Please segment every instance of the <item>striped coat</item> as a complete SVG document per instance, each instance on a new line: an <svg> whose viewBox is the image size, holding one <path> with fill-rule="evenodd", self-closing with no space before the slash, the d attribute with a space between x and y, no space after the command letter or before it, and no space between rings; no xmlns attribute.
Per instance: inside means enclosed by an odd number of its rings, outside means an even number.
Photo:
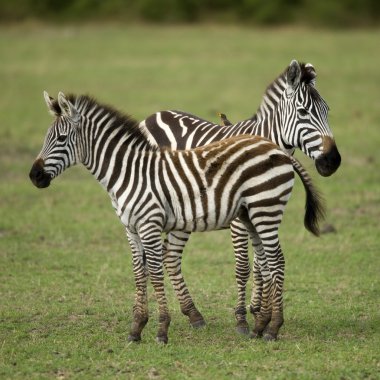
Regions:
<svg viewBox="0 0 380 380"><path fill-rule="evenodd" d="M164 281L161 233L173 231L205 231L226 228L234 218L239 217L247 228L255 245L257 258L263 278L262 303L260 311L257 315L253 335L260 336L265 332L266 339L275 339L283 320L282 291L284 276L284 261L278 238L278 228L294 183L294 170L299 174L304 183L307 195L307 210L305 224L312 232L318 233L317 224L321 209L317 195L306 173L295 159L289 156L268 140L251 136L241 136L192 150L182 151L161 150L151 146L135 121L110 107L101 104L86 96L66 96L60 93L56 102L45 93L45 99L49 109L56 117L48 132L42 149L31 169L30 178L37 187L46 188L53 179L69 166L80 163L87 167L108 193L118 216L125 227L132 252L136 291L133 319L129 340L136 341L141 339L141 333L148 319L147 297L146 290L148 273L155 291L159 308L159 326L157 336L159 342L167 342L170 317L164 290Z"/></svg>
<svg viewBox="0 0 380 380"><path fill-rule="evenodd" d="M292 61L288 68L270 84L266 90L261 104L256 114L249 118L230 125L228 121L225 125L221 126L185 112L172 110L168 110L155 113L140 122L140 127L148 131L148 139L152 144L173 149L191 149L242 134L260 135L271 140L289 154L293 154L297 148L313 160L319 173L324 176L332 175L339 167L341 159L327 120L328 106L316 89L316 71L312 65ZM184 314L194 316L189 320L194 327L205 324L202 316L195 306L181 274L181 260L183 248L189 237L189 233L181 232L172 232L167 237L164 247L164 253L168 263L168 272L177 274L170 277ZM248 324L246 318L246 286L250 276L250 267L248 253L248 235L244 225L237 219L231 223L231 233L236 265L235 273L238 290L238 299L235 311L238 333L248 333ZM261 308L260 292L255 290L262 287L261 275L256 261L253 262L254 287L250 307L252 314Z"/></svg>

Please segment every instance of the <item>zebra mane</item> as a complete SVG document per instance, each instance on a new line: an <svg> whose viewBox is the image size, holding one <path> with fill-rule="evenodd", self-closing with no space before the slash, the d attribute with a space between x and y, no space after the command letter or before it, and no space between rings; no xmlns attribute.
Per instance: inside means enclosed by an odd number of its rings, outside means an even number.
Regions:
<svg viewBox="0 0 380 380"><path fill-rule="evenodd" d="M277 104L286 86L286 74L288 70L288 66L281 74L268 85L266 89L262 98L262 101L258 109L257 114L252 115L260 118L261 113L266 109L273 109ZM314 87L316 75L315 68L311 65L300 62L301 74L300 82L305 84L310 85L311 94L315 96L317 92Z"/></svg>
<svg viewBox="0 0 380 380"><path fill-rule="evenodd" d="M312 65L303 63L300 63L301 71L301 82L304 82L305 84L309 84L314 86L315 81L316 77L316 73L315 69Z"/></svg>
<svg viewBox="0 0 380 380"><path fill-rule="evenodd" d="M68 94L66 97L76 108L80 114L84 116L91 111L91 115L97 115L97 120L101 120L106 116L108 120L112 120L111 124L104 122L103 125L107 125L107 134L111 134L117 128L133 138L135 143L145 143L145 145L150 150L157 150L157 147L150 143L147 136L147 132L140 128L138 121L129 115L120 111L109 105L100 103L94 98L88 95L80 95ZM57 100L52 100L52 106L57 116L60 116L62 112Z"/></svg>
<svg viewBox="0 0 380 380"><path fill-rule="evenodd" d="M270 97L272 92L274 91L278 93L285 88L286 82L286 74L288 70L288 66L279 76L268 85L263 96L263 102L265 99L265 97ZM301 77L300 81L306 84L314 84L316 76L315 70L313 66L300 62L301 73Z"/></svg>

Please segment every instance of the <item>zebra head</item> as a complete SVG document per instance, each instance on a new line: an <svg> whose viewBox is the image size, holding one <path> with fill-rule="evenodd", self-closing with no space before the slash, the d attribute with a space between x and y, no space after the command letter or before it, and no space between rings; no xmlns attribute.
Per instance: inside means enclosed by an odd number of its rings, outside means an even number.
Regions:
<svg viewBox="0 0 380 380"><path fill-rule="evenodd" d="M39 188L44 188L49 186L52 179L56 177L67 168L79 162L80 155L77 146L78 132L81 116L77 111L73 104L68 100L62 92L59 93L57 101L52 98L44 91L44 97L50 113L55 117L55 120L47 132L42 149L31 169L29 176L34 185Z"/></svg>
<svg viewBox="0 0 380 380"><path fill-rule="evenodd" d="M279 115L283 129L283 138L285 145L296 147L300 148L303 152L314 160L318 172L323 176L329 176L337 170L341 162L341 157L337 148L330 128L328 122L328 113L329 107L315 88L316 73L314 68L311 64L301 65L294 59L288 67L286 74L286 87L279 102Z"/></svg>

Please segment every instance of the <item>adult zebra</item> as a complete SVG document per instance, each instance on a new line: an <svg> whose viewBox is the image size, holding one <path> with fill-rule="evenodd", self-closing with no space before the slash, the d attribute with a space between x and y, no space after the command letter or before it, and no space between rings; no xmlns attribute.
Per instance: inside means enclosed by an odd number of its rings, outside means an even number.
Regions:
<svg viewBox="0 0 380 380"><path fill-rule="evenodd" d="M257 113L250 118L230 126L221 126L180 111L161 111L150 116L141 122L140 126L149 132L149 138L152 144L168 147L172 149L187 149L201 146L236 135L245 134L259 135L270 139L288 153L292 155L297 147L315 161L316 168L322 176L328 176L334 173L340 165L341 159L327 120L328 106L315 88L316 72L312 64L303 64L293 60L284 72L268 86ZM204 319L195 306L181 273L181 260L183 248L189 237L189 233L175 232L167 236L165 247L166 267L180 302L182 312L189 317L191 324L196 327L204 325ZM238 332L245 333L249 331L246 316L246 287L250 274L250 268L248 254L248 234L243 224L236 220L231 223L231 232L236 264L235 272L238 290L238 300L235 310ZM254 314L260 311L262 278L257 262L253 262L254 289L249 310Z"/></svg>
<svg viewBox="0 0 380 380"><path fill-rule="evenodd" d="M263 279L261 312L256 317L253 333L258 336L263 334L266 339L275 339L283 322L283 308L282 291L284 276L284 261L278 238L278 230L284 209L292 190L294 182L294 169L302 179L307 194L306 203L305 226L313 233L318 234L318 223L323 211L316 192L303 168L293 157L289 156L269 140L254 136L239 136L196 149L182 151L162 150L152 146L134 120L86 96L65 96L59 92L57 103L45 93L45 100L51 113L56 117L45 138L41 152L31 168L30 178L39 189L49 186L51 181L71 165L82 163L96 178L109 194L114 208L126 229L132 252L136 291L132 325L129 337L130 342L141 340L141 333L148 320L147 295L147 277L149 273L159 306L159 326L157 336L159 342L167 343L170 317L164 290L163 259L161 233L173 231L205 231L227 228L232 220L238 216L249 232L255 246L257 260Z"/></svg>

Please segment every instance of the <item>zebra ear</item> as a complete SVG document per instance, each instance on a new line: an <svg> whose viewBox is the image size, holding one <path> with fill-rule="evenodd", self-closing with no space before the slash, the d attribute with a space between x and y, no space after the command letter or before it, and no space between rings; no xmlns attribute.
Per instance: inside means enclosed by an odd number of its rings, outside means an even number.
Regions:
<svg viewBox="0 0 380 380"><path fill-rule="evenodd" d="M58 103L61 109L62 113L62 115L72 119L73 122L77 122L79 119L79 114L77 110L73 104L67 99L63 92L59 92L58 97Z"/></svg>
<svg viewBox="0 0 380 380"><path fill-rule="evenodd" d="M50 97L48 93L45 90L43 93L46 104L48 108L49 113L54 116L58 116L57 111L53 104L54 98Z"/></svg>
<svg viewBox="0 0 380 380"><path fill-rule="evenodd" d="M287 90L287 95L292 95L292 94L298 85L299 85L301 76L301 68L297 60L292 60L289 66L286 75L287 85L286 92Z"/></svg>

